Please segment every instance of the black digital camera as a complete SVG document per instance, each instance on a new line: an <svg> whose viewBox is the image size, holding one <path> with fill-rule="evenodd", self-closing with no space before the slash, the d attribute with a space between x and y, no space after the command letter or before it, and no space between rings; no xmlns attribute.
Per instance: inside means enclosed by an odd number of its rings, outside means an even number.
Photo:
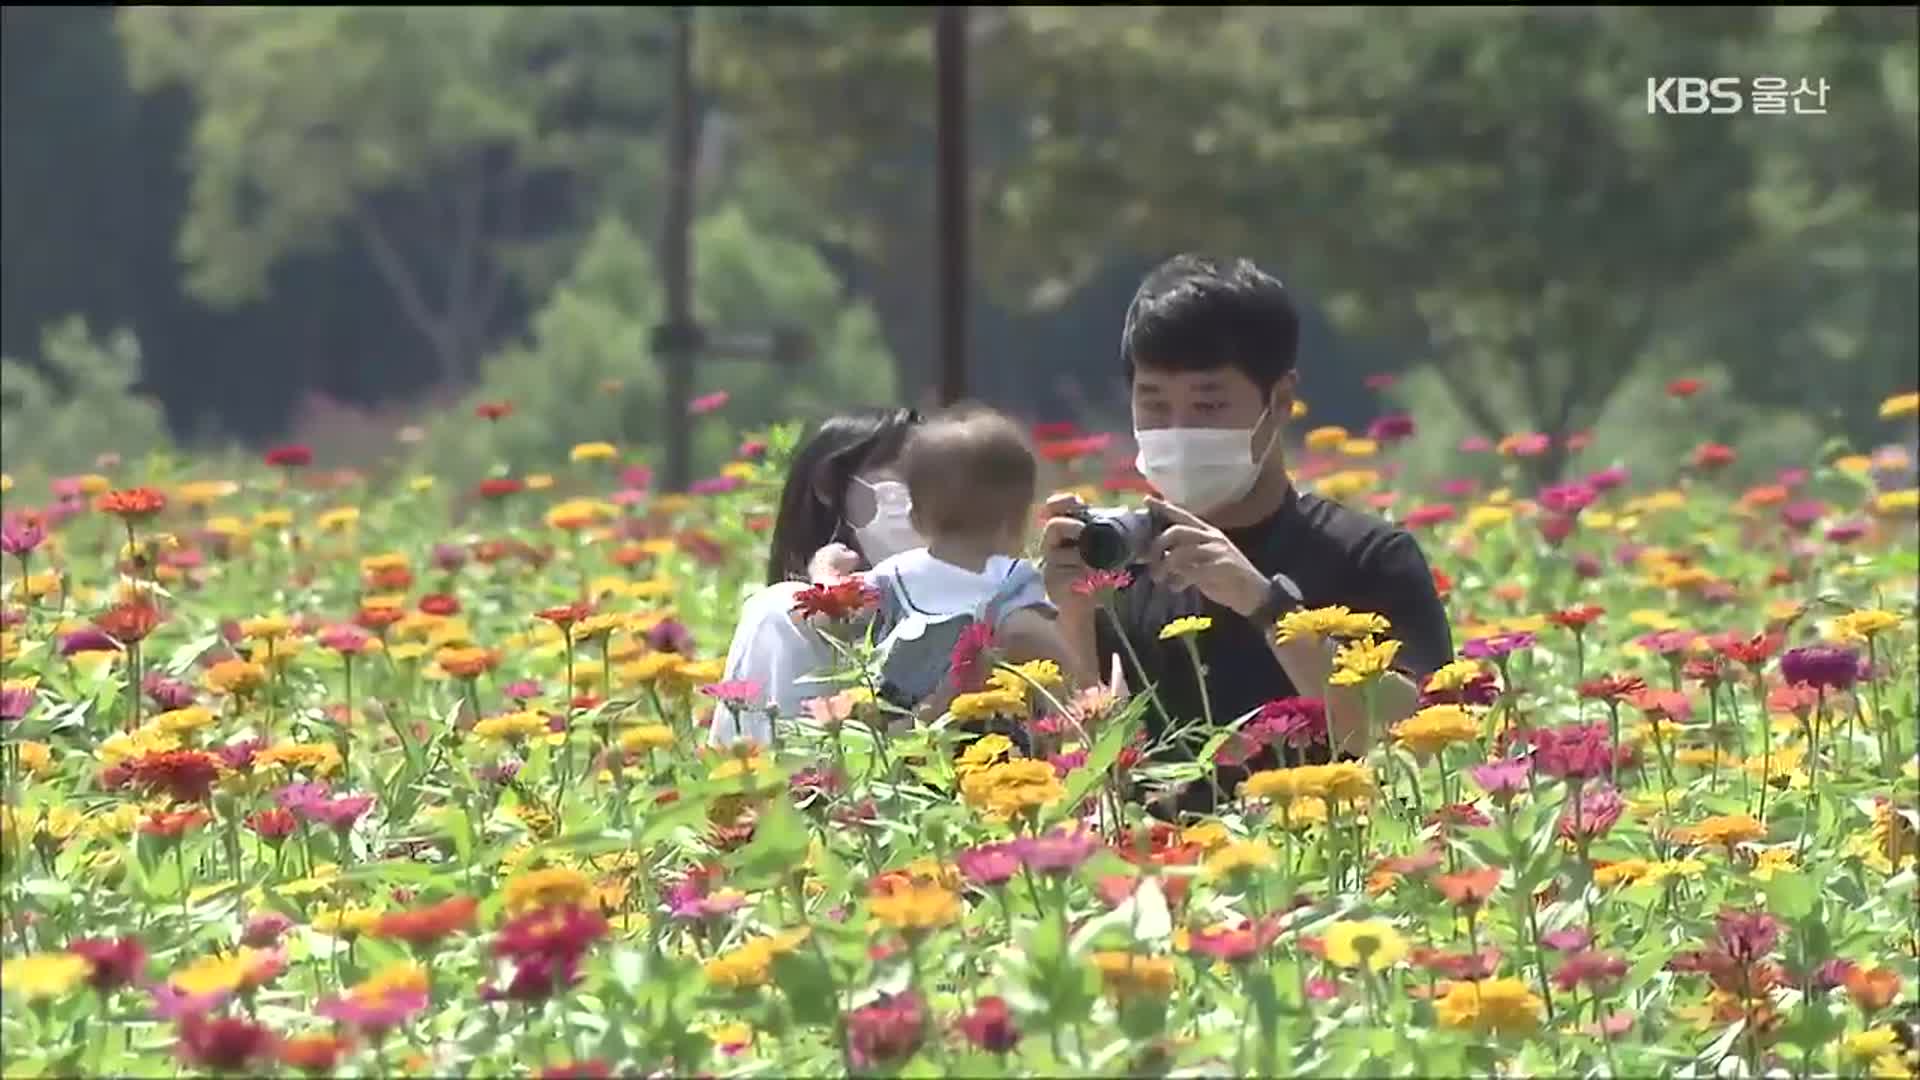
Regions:
<svg viewBox="0 0 1920 1080"><path fill-rule="evenodd" d="M1083 563L1093 570L1117 570L1133 564L1145 562L1152 544L1170 522L1150 509L1090 509L1071 515L1085 524L1077 539L1077 549Z"/></svg>

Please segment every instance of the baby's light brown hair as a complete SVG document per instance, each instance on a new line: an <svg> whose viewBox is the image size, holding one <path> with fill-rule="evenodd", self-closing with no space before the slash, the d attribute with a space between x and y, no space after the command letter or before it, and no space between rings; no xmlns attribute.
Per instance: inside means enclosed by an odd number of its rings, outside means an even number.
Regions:
<svg viewBox="0 0 1920 1080"><path fill-rule="evenodd" d="M1038 464L1022 426L986 406L967 404L945 410L915 428L903 452L900 466L921 529L929 538L991 536L1007 530L1023 530L1030 521L1038 482Z"/></svg>

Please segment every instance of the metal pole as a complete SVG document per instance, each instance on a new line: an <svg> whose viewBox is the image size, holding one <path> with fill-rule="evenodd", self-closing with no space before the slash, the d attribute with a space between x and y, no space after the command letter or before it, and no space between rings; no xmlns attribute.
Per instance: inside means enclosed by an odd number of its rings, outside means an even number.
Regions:
<svg viewBox="0 0 1920 1080"><path fill-rule="evenodd" d="M686 6L673 7L672 75L665 216L662 241L662 264L666 304L664 332L659 341L666 370L665 423L666 442L665 485L670 492L685 492L691 484L691 421L687 409L692 398L693 368L699 342L692 309L693 259L691 237L695 143L692 73L692 11Z"/></svg>
<svg viewBox="0 0 1920 1080"><path fill-rule="evenodd" d="M938 147L936 210L939 242L935 277L938 291L940 376L939 388L942 404L953 404L967 395L968 234L969 210L967 131L966 31L968 7L959 5L941 5L936 14L937 141Z"/></svg>

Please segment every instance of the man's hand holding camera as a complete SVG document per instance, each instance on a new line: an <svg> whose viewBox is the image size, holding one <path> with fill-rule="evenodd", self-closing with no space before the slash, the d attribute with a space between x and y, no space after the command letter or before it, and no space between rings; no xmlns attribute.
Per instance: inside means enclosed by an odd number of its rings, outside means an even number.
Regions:
<svg viewBox="0 0 1920 1080"><path fill-rule="evenodd" d="M1190 512L1157 498L1147 499L1148 508L1171 523L1153 542L1149 564L1154 580L1173 589L1194 588L1211 601L1248 618L1263 606L1269 595L1270 583L1223 532Z"/></svg>

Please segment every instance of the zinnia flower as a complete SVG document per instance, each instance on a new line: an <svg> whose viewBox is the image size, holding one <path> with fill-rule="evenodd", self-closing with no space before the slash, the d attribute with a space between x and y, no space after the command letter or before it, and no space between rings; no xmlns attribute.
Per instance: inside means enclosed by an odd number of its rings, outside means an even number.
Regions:
<svg viewBox="0 0 1920 1080"><path fill-rule="evenodd" d="M1003 1054L1010 1052L1018 1045L1021 1036L1005 1000L996 994L978 999L973 1010L956 1021L955 1026L967 1041L978 1048L992 1053Z"/></svg>
<svg viewBox="0 0 1920 1080"><path fill-rule="evenodd" d="M275 446L264 455L264 462L268 467L296 468L309 466L312 462L313 454L310 447L298 444Z"/></svg>
<svg viewBox="0 0 1920 1080"><path fill-rule="evenodd" d="M94 502L95 509L121 518L128 523L143 521L161 512L167 504L165 496L159 491L144 486L131 489L112 491L99 495Z"/></svg>
<svg viewBox="0 0 1920 1080"><path fill-rule="evenodd" d="M92 967L86 979L95 990L106 993L139 981L146 967L147 953L141 942L132 936L117 939L93 938L76 940L69 943L67 951L84 958Z"/></svg>
<svg viewBox="0 0 1920 1080"><path fill-rule="evenodd" d="M918 1051L925 1034L927 1013L917 992L910 991L897 995L884 995L873 1003L849 1013L846 1018L848 1046L855 1068L872 1069L903 1061Z"/></svg>
<svg viewBox="0 0 1920 1080"><path fill-rule="evenodd" d="M878 604L880 597L878 591L857 576L847 578L835 583L810 586L796 594L791 610L793 614L803 617L819 616L832 621L845 621Z"/></svg>
<svg viewBox="0 0 1920 1080"><path fill-rule="evenodd" d="M94 970L93 961L76 952L34 954L10 958L0 968L0 984L9 998L16 996L29 1001L64 996L90 977Z"/></svg>
<svg viewBox="0 0 1920 1080"><path fill-rule="evenodd" d="M1022 837L1012 842L1012 851L1029 871L1037 874L1058 876L1071 873L1101 848L1102 842L1098 835L1084 828L1059 829L1038 837Z"/></svg>
<svg viewBox="0 0 1920 1080"><path fill-rule="evenodd" d="M1278 917L1268 917L1255 921L1240 919L1236 925L1214 927L1192 932L1189 937L1189 949L1195 953L1229 963L1243 962L1256 956L1276 939L1281 931Z"/></svg>
<svg viewBox="0 0 1920 1080"><path fill-rule="evenodd" d="M871 898L869 905L874 918L887 925L910 935L922 935L957 922L961 914L958 897L940 884L911 881Z"/></svg>
<svg viewBox="0 0 1920 1080"><path fill-rule="evenodd" d="M474 897L459 896L413 911L394 912L383 915L373 928L372 936L402 940L416 947L428 947L438 943L441 939L471 928L478 903Z"/></svg>
<svg viewBox="0 0 1920 1080"><path fill-rule="evenodd" d="M183 1061L215 1072L244 1073L275 1055L279 1041L270 1030L246 1018L191 1015L181 1020L178 1052Z"/></svg>
<svg viewBox="0 0 1920 1080"><path fill-rule="evenodd" d="M1324 936L1326 960L1343 968L1369 967L1373 972L1383 970L1407 955L1407 942L1391 924L1381 920L1342 920L1331 925Z"/></svg>
<svg viewBox="0 0 1920 1080"><path fill-rule="evenodd" d="M981 885L994 886L1003 884L1012 878L1021 868L1021 860L1013 844L1009 842L986 845L962 851L955 856L955 862L963 876L970 882Z"/></svg>
<svg viewBox="0 0 1920 1080"><path fill-rule="evenodd" d="M1114 997L1123 1001L1135 999L1164 1000L1175 987L1176 973L1173 962L1165 957L1123 952L1106 951L1094 953L1090 959L1095 968L1100 972L1105 990Z"/></svg>
<svg viewBox="0 0 1920 1080"><path fill-rule="evenodd" d="M1563 961L1553 977L1554 986L1571 993L1577 986L1586 985L1597 993L1609 989L1627 974L1628 966L1624 960L1611 954L1587 950L1574 953Z"/></svg>
<svg viewBox="0 0 1920 1080"><path fill-rule="evenodd" d="M1508 978L1475 982L1456 982L1444 997L1434 1003L1435 1011L1443 1026L1475 1030L1483 1034L1507 1035L1532 1033L1544 1017L1544 1004L1521 979Z"/></svg>
<svg viewBox="0 0 1920 1080"><path fill-rule="evenodd" d="M1780 666L1783 677L1791 684L1838 690L1850 688L1858 678L1859 656L1853 649L1836 646L1809 646L1790 650L1781 657Z"/></svg>

